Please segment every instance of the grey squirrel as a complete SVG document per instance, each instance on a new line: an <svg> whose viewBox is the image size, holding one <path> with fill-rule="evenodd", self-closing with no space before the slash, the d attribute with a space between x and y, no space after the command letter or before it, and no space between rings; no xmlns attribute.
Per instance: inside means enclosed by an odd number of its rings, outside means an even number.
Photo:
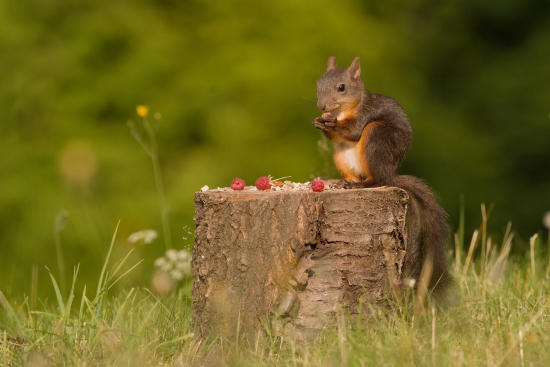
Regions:
<svg viewBox="0 0 550 367"><path fill-rule="evenodd" d="M338 68L335 56L329 58L326 72L317 82L317 107L325 112L313 120L313 125L324 133L333 143L333 156L336 167L344 178L336 186L343 188L364 188L386 186L394 186L404 189L410 197L409 212L406 220L408 240L403 267L404 277L415 279L417 287L425 264L429 262L428 277L428 288L438 304L455 305L458 301L453 279L448 270L448 266L444 251L449 232L446 213L438 204L432 190L421 180L413 176L397 175L396 171L411 146L412 132L408 117L397 101L390 97L371 93L366 90L360 76L361 70L358 56L348 68Z"/></svg>

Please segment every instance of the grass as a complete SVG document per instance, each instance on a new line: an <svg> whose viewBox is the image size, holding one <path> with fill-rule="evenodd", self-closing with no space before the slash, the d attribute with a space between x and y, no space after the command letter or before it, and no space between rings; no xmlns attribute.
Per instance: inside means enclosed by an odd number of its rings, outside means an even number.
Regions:
<svg viewBox="0 0 550 367"><path fill-rule="evenodd" d="M20 305L9 302L0 292L0 302L3 306L0 315L0 364L10 366L26 365L39 366L119 366L361 366L546 366L550 360L550 282L547 259L541 258L541 247L536 236L531 239L529 255L511 259L509 250L514 244L514 236L509 225L500 245L496 245L493 238L487 234L488 211L483 208L483 223L471 238L468 251L456 253L454 267L462 295L462 302L458 307L437 311L432 309L423 315L410 318L396 310L391 314L374 316L359 323L341 315L336 330L325 330L316 340L305 343L273 336L270 330L247 339L241 336L228 339L213 336L208 340L198 340L191 331L191 306L189 296L180 288L161 301L146 289L130 289L110 295L111 287L127 273L119 274L127 257L117 262L111 270L104 266L100 274L95 296L91 298L85 288L82 295L74 294L74 282L80 269L75 267L72 286L67 299L63 298L55 277L49 273L57 296L55 303L43 302L34 309L26 298ZM105 262L108 263L115 236ZM457 242L456 249L464 248Z"/></svg>

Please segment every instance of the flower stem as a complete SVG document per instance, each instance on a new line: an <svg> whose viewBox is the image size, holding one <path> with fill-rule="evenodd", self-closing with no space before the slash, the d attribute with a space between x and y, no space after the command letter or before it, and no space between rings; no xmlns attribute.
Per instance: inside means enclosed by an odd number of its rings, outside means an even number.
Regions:
<svg viewBox="0 0 550 367"><path fill-rule="evenodd" d="M132 124L129 124L130 129L134 137L140 144L151 158L152 162L155 181L161 213L161 218L166 249L172 249L170 225L169 224L169 209L166 203L162 178L158 156L158 148L156 138L156 125L153 129L146 116L139 116L142 117L143 124L149 138L149 146L142 140L140 135Z"/></svg>

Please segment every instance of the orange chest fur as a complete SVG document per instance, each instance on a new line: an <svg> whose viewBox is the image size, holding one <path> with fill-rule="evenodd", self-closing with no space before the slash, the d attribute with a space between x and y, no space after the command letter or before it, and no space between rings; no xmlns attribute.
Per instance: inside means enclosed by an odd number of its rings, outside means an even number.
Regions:
<svg viewBox="0 0 550 367"><path fill-rule="evenodd" d="M375 125L373 122L364 127L361 137L358 141L351 141L336 137L332 139L333 145L333 158L336 166L342 175L344 179L348 181L352 180L355 182L363 181L369 179L371 175L369 170L366 149L370 132Z"/></svg>

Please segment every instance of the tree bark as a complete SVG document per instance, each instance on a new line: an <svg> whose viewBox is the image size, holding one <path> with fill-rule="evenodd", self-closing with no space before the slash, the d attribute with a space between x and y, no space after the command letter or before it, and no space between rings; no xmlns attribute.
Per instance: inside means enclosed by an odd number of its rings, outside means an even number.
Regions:
<svg viewBox="0 0 550 367"><path fill-rule="evenodd" d="M335 322L340 309L353 315L370 313L369 303L380 309L388 308L391 301L402 288L401 268L406 248L405 218L408 199L406 191L393 187L371 189L327 190L320 193L302 190L260 191L247 188L243 192L226 189L213 190L195 193L195 217L196 235L192 263L194 282L192 295L193 317L196 333L203 338L213 332L231 335L244 332L255 334L268 327L280 333L293 333L299 337L308 338L322 328Z"/></svg>

